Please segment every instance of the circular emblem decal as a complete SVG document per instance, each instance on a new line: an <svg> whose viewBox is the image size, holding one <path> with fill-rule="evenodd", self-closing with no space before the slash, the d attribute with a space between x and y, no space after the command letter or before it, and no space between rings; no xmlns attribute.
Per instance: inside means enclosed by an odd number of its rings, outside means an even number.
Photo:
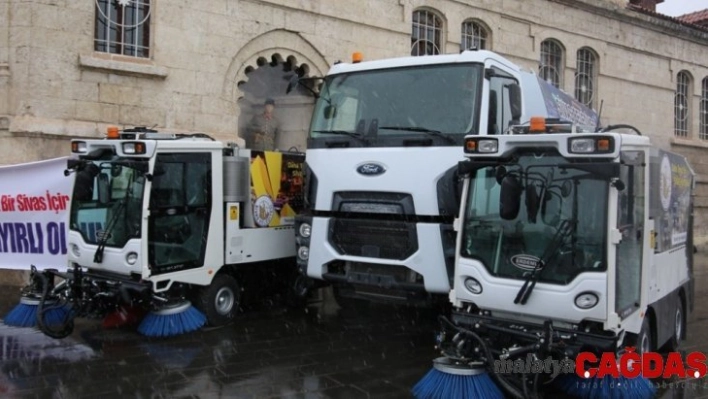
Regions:
<svg viewBox="0 0 708 399"><path fill-rule="evenodd" d="M660 184L659 186L661 203L664 211L668 211L671 203L672 187L672 174L671 165L669 160L667 156L664 156L661 163L660 176Z"/></svg>
<svg viewBox="0 0 708 399"><path fill-rule="evenodd" d="M264 195L258 198L257 198L253 206L253 214L255 223L260 227L265 227L269 226L275 212L275 208L272 200L268 195Z"/></svg>
<svg viewBox="0 0 708 399"><path fill-rule="evenodd" d="M531 255L519 254L521 255L515 255L510 258L510 262L516 267L522 270L531 271L537 268L541 261L539 258Z"/></svg>
<svg viewBox="0 0 708 399"><path fill-rule="evenodd" d="M366 163L359 166L356 170L358 173L367 176L374 176L378 175L383 174L386 170L384 166L376 163Z"/></svg>

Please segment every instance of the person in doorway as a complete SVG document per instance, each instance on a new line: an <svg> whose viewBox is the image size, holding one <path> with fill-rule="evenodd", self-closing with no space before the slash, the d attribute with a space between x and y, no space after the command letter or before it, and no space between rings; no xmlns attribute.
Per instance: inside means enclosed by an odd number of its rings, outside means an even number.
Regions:
<svg viewBox="0 0 708 399"><path fill-rule="evenodd" d="M271 151L275 150L275 141L280 129L280 122L274 114L275 105L275 101L269 98L265 101L263 112L254 116L249 123L248 129L250 136L251 142L249 147L253 150L266 151Z"/></svg>

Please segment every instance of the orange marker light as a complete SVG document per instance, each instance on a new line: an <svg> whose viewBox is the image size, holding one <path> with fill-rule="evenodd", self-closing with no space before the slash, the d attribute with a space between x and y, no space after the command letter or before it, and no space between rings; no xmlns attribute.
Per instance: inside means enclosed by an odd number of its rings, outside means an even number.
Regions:
<svg viewBox="0 0 708 399"><path fill-rule="evenodd" d="M118 139L120 136L118 127L112 126L107 128L107 133L106 137L109 139Z"/></svg>
<svg viewBox="0 0 708 399"><path fill-rule="evenodd" d="M465 148L467 152L475 152L476 150L477 142L474 140L467 140L465 144Z"/></svg>
<svg viewBox="0 0 708 399"><path fill-rule="evenodd" d="M530 124L529 131L532 132L545 132L546 130L545 118L541 117L531 117L530 120Z"/></svg>
<svg viewBox="0 0 708 399"><path fill-rule="evenodd" d="M363 54L360 52L354 52L352 55L352 63L358 63L362 61L363 61Z"/></svg>
<svg viewBox="0 0 708 399"><path fill-rule="evenodd" d="M599 139L597 142L597 147L598 151L609 151L610 149L610 140L608 139Z"/></svg>
<svg viewBox="0 0 708 399"><path fill-rule="evenodd" d="M145 147L144 143L138 142L139 143L135 143L135 153L137 154L141 154L145 153Z"/></svg>
<svg viewBox="0 0 708 399"><path fill-rule="evenodd" d="M72 142L71 145L71 151L74 152L78 152L78 142Z"/></svg>

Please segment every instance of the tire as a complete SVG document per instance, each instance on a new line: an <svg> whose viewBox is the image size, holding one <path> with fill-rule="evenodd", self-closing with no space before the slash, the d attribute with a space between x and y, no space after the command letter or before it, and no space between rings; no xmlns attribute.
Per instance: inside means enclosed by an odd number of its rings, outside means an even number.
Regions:
<svg viewBox="0 0 708 399"><path fill-rule="evenodd" d="M641 330L637 336L636 341L636 351L641 354L642 353L650 352L654 351L653 337L649 320L648 314L644 319Z"/></svg>
<svg viewBox="0 0 708 399"><path fill-rule="evenodd" d="M287 308L294 310L303 309L307 306L310 293L310 289L304 276L298 275L286 289L285 304Z"/></svg>
<svg viewBox="0 0 708 399"><path fill-rule="evenodd" d="M226 274L217 274L210 285L200 289L198 296L198 306L207 317L207 324L214 327L226 325L234 319L238 313L241 296L240 286L234 278Z"/></svg>
<svg viewBox="0 0 708 399"><path fill-rule="evenodd" d="M667 343L667 349L672 352L677 351L683 338L685 335L686 322L685 318L685 314L682 302L680 297L676 297L676 304L674 312L674 316L672 321L674 326L674 332L672 336Z"/></svg>

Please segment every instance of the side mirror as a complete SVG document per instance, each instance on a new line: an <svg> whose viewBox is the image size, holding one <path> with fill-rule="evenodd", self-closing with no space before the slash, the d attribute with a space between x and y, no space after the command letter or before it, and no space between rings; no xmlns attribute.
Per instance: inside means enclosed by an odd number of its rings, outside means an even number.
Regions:
<svg viewBox="0 0 708 399"><path fill-rule="evenodd" d="M76 200L83 201L89 201L93 199L94 187L94 178L98 175L99 171L98 167L92 163L88 163L86 167L78 171L75 176L74 191L73 195Z"/></svg>
<svg viewBox="0 0 708 399"><path fill-rule="evenodd" d="M323 110L325 120L326 119L331 119L335 117L337 112L337 110L336 106L332 105L327 105Z"/></svg>
<svg viewBox="0 0 708 399"><path fill-rule="evenodd" d="M618 191L622 191L626 188L625 184L622 180L618 179L613 179L611 183Z"/></svg>
<svg viewBox="0 0 708 399"><path fill-rule="evenodd" d="M110 193L109 180L107 175L103 173L98 175L97 185L98 187L98 200L100 204L107 204L110 200Z"/></svg>
<svg viewBox="0 0 708 399"><path fill-rule="evenodd" d="M522 114L522 108L521 91L520 86L516 83L512 83L508 85L508 89L510 98L510 103L511 117L512 121L520 121Z"/></svg>
<svg viewBox="0 0 708 399"><path fill-rule="evenodd" d="M522 192L522 188L518 179L511 175L507 175L502 180L500 194L500 217L505 220L514 220L518 216L520 209L520 199Z"/></svg>

